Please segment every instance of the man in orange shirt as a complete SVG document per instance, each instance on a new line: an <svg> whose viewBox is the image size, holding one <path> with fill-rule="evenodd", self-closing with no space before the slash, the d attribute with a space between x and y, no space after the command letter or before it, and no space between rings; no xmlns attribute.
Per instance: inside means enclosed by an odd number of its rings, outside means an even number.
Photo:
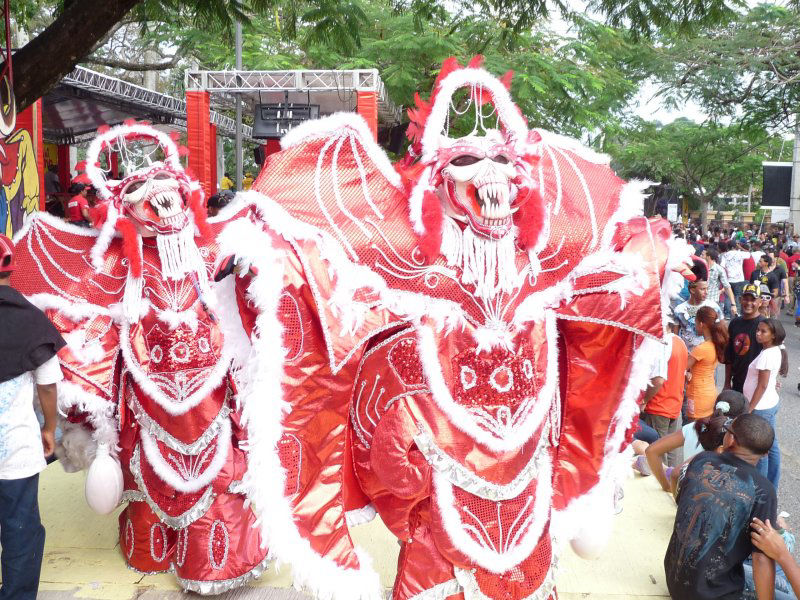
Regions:
<svg viewBox="0 0 800 600"><path fill-rule="evenodd" d="M688 359L688 351L684 341L673 331L678 328L673 321L670 326L669 342L663 347L663 353L653 366L650 383L644 397L644 411L641 418L657 431L660 437L676 431L680 425L678 421L683 403L685 375ZM676 449L668 453L666 457L667 466L677 466L679 458Z"/></svg>

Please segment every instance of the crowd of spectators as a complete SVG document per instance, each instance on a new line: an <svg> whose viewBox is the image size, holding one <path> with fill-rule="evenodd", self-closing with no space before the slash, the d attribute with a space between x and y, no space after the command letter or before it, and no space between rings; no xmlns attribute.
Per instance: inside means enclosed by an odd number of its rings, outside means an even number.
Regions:
<svg viewBox="0 0 800 600"><path fill-rule="evenodd" d="M669 316L671 332L652 368L636 433L634 469L643 475L653 475L662 488L674 496L677 506L673 533L663 561L670 595L678 599L747 598L796 599L800 570L790 555L795 540L778 514L781 455L775 428L779 410L781 382L788 372L788 356L783 344L786 334L779 317L781 309L795 316L795 324L800 326L800 290L796 290L800 265L800 236L716 228L703 235L695 228L676 228L675 233L695 248L692 282L687 281Z"/></svg>

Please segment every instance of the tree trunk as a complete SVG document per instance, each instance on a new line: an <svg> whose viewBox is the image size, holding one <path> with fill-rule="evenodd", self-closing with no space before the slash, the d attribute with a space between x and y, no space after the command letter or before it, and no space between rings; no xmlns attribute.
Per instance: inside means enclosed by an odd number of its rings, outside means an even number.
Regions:
<svg viewBox="0 0 800 600"><path fill-rule="evenodd" d="M18 111L23 110L49 91L85 57L91 52L95 44L141 0L82 0L78 2L65 3L63 10L48 27L13 55L14 89Z"/></svg>
<svg viewBox="0 0 800 600"><path fill-rule="evenodd" d="M701 223L702 235L705 235L708 229L708 211L710 203L708 199L701 199Z"/></svg>

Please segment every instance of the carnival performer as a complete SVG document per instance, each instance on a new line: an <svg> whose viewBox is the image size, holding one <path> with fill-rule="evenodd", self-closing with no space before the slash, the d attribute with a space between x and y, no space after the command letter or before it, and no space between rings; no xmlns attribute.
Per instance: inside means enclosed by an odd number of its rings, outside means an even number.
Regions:
<svg viewBox="0 0 800 600"><path fill-rule="evenodd" d="M227 310L219 305L210 283L216 257L214 233L205 220L202 190L183 172L176 143L166 134L144 124L128 123L100 131L89 147L83 180L96 188L100 202L93 219L99 230L71 226L44 214L32 219L16 238L18 270L26 275L13 281L20 291L46 312L68 343L58 354L65 379L59 387L59 411L68 418L59 454L63 463L75 469L89 467L86 493L91 506L101 512L111 512L120 500L128 504L119 516L120 548L129 567L147 573L174 571L182 588L202 593L219 593L247 582L267 567L267 552L254 525L256 518L239 485L246 469L247 438L230 376L235 334L224 335L217 313L236 312L233 295ZM126 177L115 181L100 167L100 157L107 152L119 153Z"/></svg>
<svg viewBox="0 0 800 600"><path fill-rule="evenodd" d="M686 272L690 248L671 240L668 223L641 217L644 182L627 183L614 176L606 158L567 138L529 127L509 95L510 73L501 80L484 71L477 57L465 69L453 58L444 63L430 99L410 110L410 154L395 170L360 116L342 113L304 124L287 134L251 188L221 213L227 224L218 239L224 264L220 276L236 271L237 297L252 349L238 389L249 437L267 442L250 452L243 486L261 511L261 532L277 560L291 563L295 584L324 599L380 598L381 589L363 553L355 549L346 527L378 514L402 544L393 599L547 599L553 597L558 544L568 541L585 557L599 552L610 530L616 478L628 472L631 426L650 373L649 357L664 339L664 315L673 271ZM452 138L448 125L458 116L474 118L467 136ZM291 435L298 451L290 455L278 443ZM279 483L267 488L260 479Z"/></svg>

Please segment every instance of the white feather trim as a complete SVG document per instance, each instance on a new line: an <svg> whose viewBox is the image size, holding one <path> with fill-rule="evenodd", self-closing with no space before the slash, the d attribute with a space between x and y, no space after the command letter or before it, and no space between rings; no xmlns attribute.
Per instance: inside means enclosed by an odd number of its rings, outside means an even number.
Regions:
<svg viewBox="0 0 800 600"><path fill-rule="evenodd" d="M425 193L429 191L435 191L430 182L432 171L432 166L427 166L422 172L417 182L412 189L409 199L409 218L415 233L422 236L425 232L425 228L422 219L422 206Z"/></svg>
<svg viewBox="0 0 800 600"><path fill-rule="evenodd" d="M248 469L243 479L243 485L259 516L258 520L264 543L278 562L291 565L296 587L307 590L316 597L328 600L376 600L382 597L379 579L371 567L369 556L356 548L361 568L357 570L344 569L328 558L317 554L295 526L291 502L283 494L286 474L277 452L277 445L283 433L283 415L291 409L283 398L283 363L286 353L283 343L283 329L277 315L283 284L283 257L273 247L268 235L262 231L257 245L252 244L254 234L246 225L255 226L252 222L242 220L228 225L218 239L222 256L236 256L244 263L258 269L248 288L248 296L258 313L252 338L252 350L237 379L242 410L242 421L248 432Z"/></svg>
<svg viewBox="0 0 800 600"><path fill-rule="evenodd" d="M511 136L518 154L523 154L527 145L528 127L514 103L508 91L500 80L485 70L477 68L463 68L455 71L448 75L440 82L436 98L425 126L421 142L421 161L425 164L435 162L437 152L442 146L442 135L450 109L452 96L460 88L470 86L480 87L490 92L499 119Z"/></svg>
<svg viewBox="0 0 800 600"><path fill-rule="evenodd" d="M72 473L88 469L91 465L96 455L98 445L92 438L92 434L86 427L66 421L62 421L58 424L63 434L55 448L55 455L65 472Z"/></svg>
<svg viewBox="0 0 800 600"><path fill-rule="evenodd" d="M178 147L168 134L148 125L140 124L128 125L122 124L112 127L107 131L96 136L89 145L86 156L86 173L98 194L105 200L110 199L111 195L107 187L107 182L103 172L98 165L100 157L106 144L112 145L119 138L123 138L128 135L135 134L155 138L164 150L166 162L177 171L184 171L180 163Z"/></svg>
<svg viewBox="0 0 800 600"><path fill-rule="evenodd" d="M231 446L231 424L229 419L222 419L217 437L216 450L210 463L200 475L195 477L193 473L179 474L165 459L159 450L157 443L144 429L140 430L141 447L148 462L161 480L177 491L185 493L194 493L210 485L226 462ZM197 460L198 465L202 465L204 461L202 455ZM204 453L209 452L210 448L205 448Z"/></svg>
<svg viewBox="0 0 800 600"><path fill-rule="evenodd" d="M606 154L598 152L586 146L581 142L574 138L555 133L544 129L536 128L532 130L540 135L542 139L540 143L551 147L555 147L572 152L587 161L595 164L608 165L610 162L610 156ZM531 144L531 150L537 154L541 154L541 149L535 144Z"/></svg>
<svg viewBox="0 0 800 600"><path fill-rule="evenodd" d="M646 180L631 180L622 187L620 194L618 208L609 220L604 228L601 240L601 250L608 251L613 250L612 246L613 238L617 230L619 224L626 222L635 217L639 217L643 216L644 206L644 202L646 195L644 191L654 183Z"/></svg>
<svg viewBox="0 0 800 600"><path fill-rule="evenodd" d="M71 302L55 294L43 293L40 293L27 296L27 299L38 308L43 311L52 309L59 312L69 319L76 322L91 318L98 316L111 316L111 311L107 308L85 302L79 303Z"/></svg>
<svg viewBox="0 0 800 600"><path fill-rule="evenodd" d="M161 311L157 311L157 315L158 319L166 324L171 331L185 324L194 332L197 332L198 323L198 319L196 311L191 309L182 311L175 311L170 309L166 309Z"/></svg>
<svg viewBox="0 0 800 600"><path fill-rule="evenodd" d="M37 227L41 227L42 223L48 226L64 232L85 237L98 238L99 232L95 229L83 227L70 224L62 219L45 212L34 212L25 222L22 228L15 232L13 239L15 246L24 237L29 234L32 228Z"/></svg>
<svg viewBox="0 0 800 600"><path fill-rule="evenodd" d="M391 185L402 191L402 181L400 176L395 170L385 152L374 140L372 132L363 117L357 113L347 112L338 112L331 115L318 119L307 121L288 131L281 140L281 148L285 150L313 140L338 137L344 135L348 135L352 132L367 154Z"/></svg>

